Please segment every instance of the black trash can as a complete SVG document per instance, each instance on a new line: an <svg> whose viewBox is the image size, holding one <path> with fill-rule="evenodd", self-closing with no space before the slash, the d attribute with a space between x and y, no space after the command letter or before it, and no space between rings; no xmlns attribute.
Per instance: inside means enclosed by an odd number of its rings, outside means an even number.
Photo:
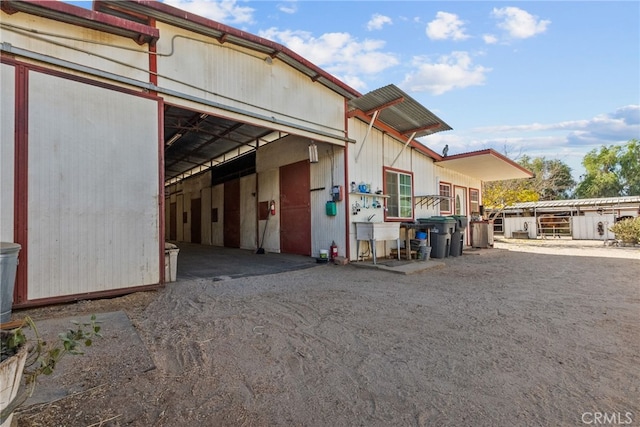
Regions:
<svg viewBox="0 0 640 427"><path fill-rule="evenodd" d="M450 255L454 257L462 256L463 244L463 236L462 232L458 230L454 232L451 236L450 251Z"/></svg>
<svg viewBox="0 0 640 427"><path fill-rule="evenodd" d="M456 224L456 230L451 239L451 256L461 256L463 251L464 245L464 240L465 230L468 225L468 217L464 215L452 215L451 217L455 220Z"/></svg>
<svg viewBox="0 0 640 427"><path fill-rule="evenodd" d="M455 219L450 217L434 216L435 217L423 218L417 220L420 224L425 224L429 230L431 243L431 258L443 258L448 257L450 253L451 237L451 233L455 231Z"/></svg>

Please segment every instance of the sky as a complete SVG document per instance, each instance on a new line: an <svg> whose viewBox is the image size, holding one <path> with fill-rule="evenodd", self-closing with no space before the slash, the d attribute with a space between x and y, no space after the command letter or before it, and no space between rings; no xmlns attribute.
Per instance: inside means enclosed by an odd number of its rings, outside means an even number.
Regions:
<svg viewBox="0 0 640 427"><path fill-rule="evenodd" d="M640 2L633 1L319 1L163 0L168 4L282 44L364 94L389 84L395 84L453 128L418 140L438 153L447 145L449 155L491 148L515 160L525 156L561 160L571 168L574 179L579 181L584 172L582 161L585 154L603 146L622 145L631 139L640 139Z"/></svg>

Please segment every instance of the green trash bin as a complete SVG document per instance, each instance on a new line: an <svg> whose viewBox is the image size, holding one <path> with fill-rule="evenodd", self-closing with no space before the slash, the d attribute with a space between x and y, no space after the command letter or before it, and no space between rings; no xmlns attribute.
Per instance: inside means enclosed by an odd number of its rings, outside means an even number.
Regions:
<svg viewBox="0 0 640 427"><path fill-rule="evenodd" d="M418 222L426 225L430 233L431 245L431 258L444 258L450 255L451 236L455 231L455 224L456 222L454 218L441 216L435 216L433 217L417 219Z"/></svg>

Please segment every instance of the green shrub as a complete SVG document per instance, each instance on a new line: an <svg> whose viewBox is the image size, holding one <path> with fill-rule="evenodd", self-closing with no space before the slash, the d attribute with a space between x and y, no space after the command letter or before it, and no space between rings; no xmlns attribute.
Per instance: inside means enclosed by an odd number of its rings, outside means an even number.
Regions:
<svg viewBox="0 0 640 427"><path fill-rule="evenodd" d="M625 243L637 244L640 240L640 216L635 218L629 218L616 222L609 230L616 234L616 239L620 240Z"/></svg>

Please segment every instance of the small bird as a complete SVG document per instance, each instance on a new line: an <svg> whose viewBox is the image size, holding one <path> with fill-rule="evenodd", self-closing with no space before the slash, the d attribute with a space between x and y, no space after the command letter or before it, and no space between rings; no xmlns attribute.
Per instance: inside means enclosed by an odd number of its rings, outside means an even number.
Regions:
<svg viewBox="0 0 640 427"><path fill-rule="evenodd" d="M443 149L442 153L444 158L445 157L446 157L448 153L449 148L447 143Z"/></svg>

